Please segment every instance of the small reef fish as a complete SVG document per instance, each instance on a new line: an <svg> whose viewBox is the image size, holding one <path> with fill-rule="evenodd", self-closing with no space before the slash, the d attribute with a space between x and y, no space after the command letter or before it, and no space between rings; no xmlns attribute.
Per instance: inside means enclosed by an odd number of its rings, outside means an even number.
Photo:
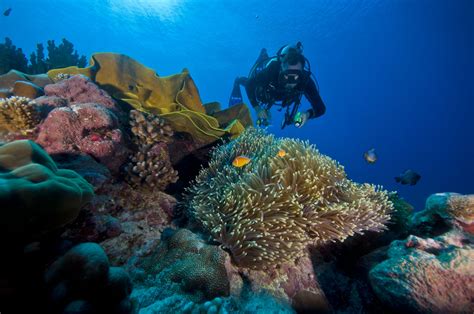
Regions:
<svg viewBox="0 0 474 314"><path fill-rule="evenodd" d="M233 160L232 164L234 167L238 167L239 168L244 166L250 163L251 159L245 156L238 156Z"/></svg>
<svg viewBox="0 0 474 314"><path fill-rule="evenodd" d="M281 149L280 149L277 154L277 156L282 157L286 156L286 154L287 154L285 150Z"/></svg>
<svg viewBox="0 0 474 314"><path fill-rule="evenodd" d="M365 159L367 163L372 164L376 162L378 158L375 152L375 149L373 148L371 149L370 149L364 153L364 159Z"/></svg>
<svg viewBox="0 0 474 314"><path fill-rule="evenodd" d="M421 175L410 169L408 169L403 173L396 177L395 176L395 181L404 185L414 185L418 182L421 177Z"/></svg>
<svg viewBox="0 0 474 314"><path fill-rule="evenodd" d="M5 16L9 16L12 10L12 8L8 8L8 9L4 11L3 15Z"/></svg>

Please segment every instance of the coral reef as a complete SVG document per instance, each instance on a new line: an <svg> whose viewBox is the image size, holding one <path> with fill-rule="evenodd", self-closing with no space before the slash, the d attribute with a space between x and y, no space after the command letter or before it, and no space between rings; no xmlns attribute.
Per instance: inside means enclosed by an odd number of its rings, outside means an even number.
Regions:
<svg viewBox="0 0 474 314"><path fill-rule="evenodd" d="M115 98L126 102L138 110L158 114L167 121L175 132L183 132L189 134L198 145L202 147L214 142L224 136L236 137L243 131L244 126L236 117L230 118L231 115L223 115L227 124L220 124L217 119L206 114L197 89L189 73L185 68L182 73L165 77L160 77L151 69L146 67L125 55L109 53L97 53L92 56L89 67L85 68L72 67L48 71L48 75L53 79L60 73L67 74L82 74L88 76L96 83L107 91ZM247 107L243 107L234 113L241 117L245 117L246 123L251 122Z"/></svg>
<svg viewBox="0 0 474 314"><path fill-rule="evenodd" d="M36 105L29 98L12 96L8 98L0 98L0 132L19 132L25 134L32 131L40 122L40 113Z"/></svg>
<svg viewBox="0 0 474 314"><path fill-rule="evenodd" d="M130 122L131 128L137 147L137 151L132 155L129 164L124 168L128 175L127 179L135 186L142 186L149 189L155 189L164 190L171 183L175 183L178 179L178 173L173 168L170 161L167 144L172 141L173 131L168 125L166 125L164 120L152 114L143 113L132 109L130 112Z"/></svg>
<svg viewBox="0 0 474 314"><path fill-rule="evenodd" d="M57 108L50 112L40 128L37 141L49 154L57 154L66 153L73 154L86 153L92 156L105 165L114 173L118 172L120 167L127 159L129 152L127 146L127 140L126 136L120 127L119 121L115 114L100 104L88 103L83 104L77 104L66 107Z"/></svg>
<svg viewBox="0 0 474 314"><path fill-rule="evenodd" d="M49 289L52 306L50 310L53 313L98 313L102 312L113 313L132 313L132 305L129 298L132 289L132 285L129 276L122 268L109 266L109 261L103 249L97 243L82 243L72 248L63 256L58 259L50 266L45 275L45 281Z"/></svg>
<svg viewBox="0 0 474 314"><path fill-rule="evenodd" d="M13 142L0 146L0 196L1 209L0 214L1 234L18 234L26 238L58 228L70 222L76 218L82 206L91 199L93 194L92 187L81 177L73 171L65 169L58 169L54 162L43 149L32 141L23 140Z"/></svg>
<svg viewBox="0 0 474 314"><path fill-rule="evenodd" d="M146 255L159 244L161 232L167 227L171 225L171 221L174 215L175 198L159 191L145 191L141 189L136 189L124 182L113 183L109 182L97 188L94 198L86 206L74 223L69 225L67 230L61 235L63 239L74 242L94 241L100 243L114 265L125 265L132 256L141 256Z"/></svg>
<svg viewBox="0 0 474 314"><path fill-rule="evenodd" d="M314 271L312 262L309 256L303 256L295 261L283 263L279 267L265 270L254 270L247 268L240 268L231 264L230 260L225 264L230 282L233 296L241 296L245 294L246 289L256 294L266 293L283 302L292 306L296 311L305 311L321 313L329 312L330 306L324 293L318 283Z"/></svg>
<svg viewBox="0 0 474 314"><path fill-rule="evenodd" d="M266 289L273 288L270 284L275 274L264 275L247 278L248 273L240 275L235 268L230 269L230 256L217 246L207 244L197 235L186 229L175 230L167 229L163 231L161 243L146 255L138 256L131 260L128 266L131 276L134 280L135 289L132 293L132 298L136 303L140 313L167 313L176 311L186 313L294 313L287 301L277 298ZM243 276L245 281L255 279L254 286L250 287L243 283ZM276 279L281 285L285 286L286 276ZM298 280L310 281L310 279L294 276L294 285ZM299 274L304 275L303 269Z"/></svg>
<svg viewBox="0 0 474 314"><path fill-rule="evenodd" d="M232 252L233 259L238 265L256 269L263 269L287 261L292 261L305 254L305 247L310 244L320 245L329 241L342 241L348 237L368 230L377 231L386 229L384 224L389 221L393 205L388 199L388 193L375 186L368 184L358 184L347 179L343 168L330 158L319 153L315 147L307 143L291 139L277 139L261 130L248 129L237 139L214 150L207 169L203 169L193 185L188 190L186 205L190 215L197 223L217 241ZM236 168L231 165L233 159L241 154L251 158L250 164L242 168ZM277 154L282 149L287 152L283 158Z"/></svg>
<svg viewBox="0 0 474 314"><path fill-rule="evenodd" d="M221 296L228 296L230 291L229 282L224 264L227 254L217 246L208 245L195 234L186 229L173 230L167 229L163 232L161 244L148 256L133 260L130 264L134 266L131 271L132 278L142 285L150 287L161 287L156 293L154 301L170 296L174 293L186 295L192 302L201 302ZM138 300L139 307L144 307L150 305Z"/></svg>

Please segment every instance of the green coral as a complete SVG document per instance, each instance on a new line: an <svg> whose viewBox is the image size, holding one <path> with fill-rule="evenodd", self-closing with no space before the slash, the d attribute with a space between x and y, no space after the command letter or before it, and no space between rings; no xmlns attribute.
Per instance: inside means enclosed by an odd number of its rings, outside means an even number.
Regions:
<svg viewBox="0 0 474 314"><path fill-rule="evenodd" d="M330 241L343 240L352 235L370 230L379 231L386 229L385 224L389 220L393 206L388 197L388 193L375 185L354 183L347 178L343 167L330 158L319 153L316 148L308 143L293 139L277 139L261 130L251 128L245 131L239 138L214 150L208 168L202 170L191 187L187 190L186 203L190 215L206 231L232 253L233 261L242 266L257 269L267 268L286 261L293 261L304 254L306 246L310 244L318 245ZM252 160L249 164L241 168L232 167L233 158L243 154ZM281 149L287 154L278 154Z"/></svg>
<svg viewBox="0 0 474 314"><path fill-rule="evenodd" d="M52 230L72 221L77 217L80 209L93 196L93 190L91 185L75 172L67 169L59 169L49 155L38 145L31 141L22 140L0 145L0 227L1 233L14 234L33 235L40 234Z"/></svg>
<svg viewBox="0 0 474 314"><path fill-rule="evenodd" d="M31 53L29 60L31 64L28 64L28 60L20 47L19 49L13 44L11 39L7 37L4 43L0 44L0 74L6 73L13 69L18 71L25 72L32 74L46 73L47 71L52 69L73 66L85 67L87 63L86 57L78 54L77 50L74 50L73 44L64 38L59 46L56 45L54 40L47 40L47 46L48 56L46 57L43 44L39 43L36 48L36 52Z"/></svg>
<svg viewBox="0 0 474 314"><path fill-rule="evenodd" d="M15 69L23 72L27 71L28 65L28 61L25 56L21 48L18 48L13 44L11 39L7 37L4 43L0 43L0 75L6 73L12 69Z"/></svg>

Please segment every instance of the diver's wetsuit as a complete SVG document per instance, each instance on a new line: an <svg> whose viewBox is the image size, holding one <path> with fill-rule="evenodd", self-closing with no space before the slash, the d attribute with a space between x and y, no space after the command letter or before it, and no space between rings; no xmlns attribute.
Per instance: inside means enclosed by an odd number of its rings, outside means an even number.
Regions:
<svg viewBox="0 0 474 314"><path fill-rule="evenodd" d="M281 62L277 60L273 60L262 70L252 77L248 78L245 82L241 82L245 87L247 94L252 106L255 108L259 105L259 102L265 104L272 104L276 101L282 101L290 104L295 101L298 94L302 92L311 104L312 108L308 110L309 118L315 118L325 114L326 108L320 96L315 84L308 71L304 71L305 76L298 84L295 89L296 92L289 94L284 87L279 84L279 77Z"/></svg>

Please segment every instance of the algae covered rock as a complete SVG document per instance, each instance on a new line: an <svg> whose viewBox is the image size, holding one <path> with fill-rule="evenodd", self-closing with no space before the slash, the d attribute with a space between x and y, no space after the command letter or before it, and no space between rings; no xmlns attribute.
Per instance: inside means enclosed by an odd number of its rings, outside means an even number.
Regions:
<svg viewBox="0 0 474 314"><path fill-rule="evenodd" d="M26 140L19 140L0 146L0 229L3 234L20 234L29 235L40 234L60 227L70 222L76 218L81 207L92 198L93 190L89 183L75 172L67 169L59 169L47 153L36 143Z"/></svg>
<svg viewBox="0 0 474 314"><path fill-rule="evenodd" d="M370 283L377 296L386 305L394 310L412 313L472 313L474 309L473 297L474 291L474 268L472 264L474 257L474 241L471 230L474 206L474 200L472 195L463 195L456 193L437 193L432 195L427 199L425 209L414 214L410 219L411 235L404 240L392 242L387 253L388 258L372 268L369 274Z"/></svg>
<svg viewBox="0 0 474 314"><path fill-rule="evenodd" d="M455 193L437 193L432 195L427 199L425 209L413 215L411 222L411 228L421 235L437 235L451 228L460 228L467 232L474 234L474 194L466 195Z"/></svg>
<svg viewBox="0 0 474 314"><path fill-rule="evenodd" d="M442 237L423 239L412 235L403 241L395 241L391 244L388 254L389 259L375 266L369 273L370 282L378 298L394 310L411 313L472 313L474 309L472 298L474 294L474 268L472 264L474 257L474 247L470 244L468 239L464 238L460 241L455 240L461 235L452 232Z"/></svg>

